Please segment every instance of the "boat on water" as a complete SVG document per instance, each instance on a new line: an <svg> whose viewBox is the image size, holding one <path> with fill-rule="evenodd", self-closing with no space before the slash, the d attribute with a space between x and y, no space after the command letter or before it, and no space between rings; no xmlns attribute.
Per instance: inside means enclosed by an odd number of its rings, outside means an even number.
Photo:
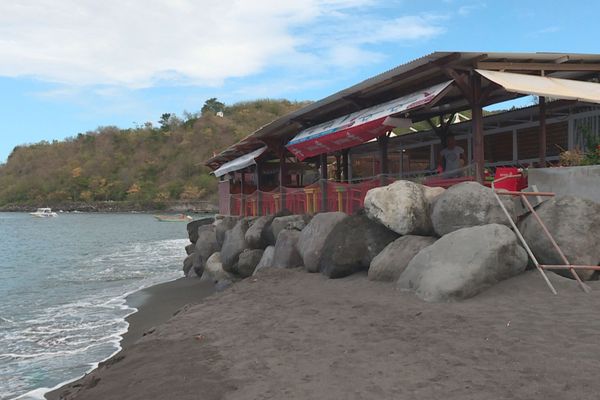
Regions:
<svg viewBox="0 0 600 400"><path fill-rule="evenodd" d="M42 218L53 217L57 217L58 215L57 213L52 211L51 208L39 208L34 212L30 213L31 216Z"/></svg>
<svg viewBox="0 0 600 400"><path fill-rule="evenodd" d="M154 216L158 221L165 222L188 222L192 220L193 219L191 216L183 214L178 214L174 215L154 215Z"/></svg>

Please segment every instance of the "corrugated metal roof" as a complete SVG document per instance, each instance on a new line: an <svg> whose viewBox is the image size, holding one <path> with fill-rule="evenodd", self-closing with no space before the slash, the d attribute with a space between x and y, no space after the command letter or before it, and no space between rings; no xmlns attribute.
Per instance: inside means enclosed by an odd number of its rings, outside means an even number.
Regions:
<svg viewBox="0 0 600 400"><path fill-rule="evenodd" d="M427 84L431 85L448 79L441 66L473 70L477 61L523 62L527 63L538 62L549 63L549 71L553 63L600 63L600 54L580 54L540 52L536 53L484 52L457 52L443 51L429 54L398 66L324 98L266 124L239 142L231 146L205 163L214 170L224 163L269 143L272 138L284 139L289 138L304 128L332 119L356 109L356 101L360 100L364 101L362 108L388 100L393 94L396 98L419 85ZM550 74L556 77L576 79L589 74L581 72L563 72ZM457 96L452 107L459 107L467 103ZM511 94L506 96L494 98L494 103L515 97Z"/></svg>

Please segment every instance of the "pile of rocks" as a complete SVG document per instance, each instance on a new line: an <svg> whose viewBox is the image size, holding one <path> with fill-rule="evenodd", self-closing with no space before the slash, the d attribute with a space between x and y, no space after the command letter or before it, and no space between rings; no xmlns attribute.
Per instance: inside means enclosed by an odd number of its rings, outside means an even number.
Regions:
<svg viewBox="0 0 600 400"><path fill-rule="evenodd" d="M308 272L319 272L330 278L341 278L360 271L368 271L368 279L395 282L400 290L412 290L425 301L452 301L472 297L495 283L523 272L528 264L528 258L491 190L477 183L467 182L456 185L447 190L427 187L408 181L398 181L390 185L370 190L365 199L364 211L355 215L338 212L325 212L313 216L280 214L273 216L251 217L221 217L191 222L187 227L192 244L186 247L188 256L184 262L184 273L188 276L199 276L222 285L257 274L265 268L303 268ZM557 240L573 263L596 265L600 262L600 204L576 198L557 198L541 204L539 211L554 233ZM505 195L504 203L514 221L518 220L522 231L540 261L546 263L559 263L548 242L543 240L532 216L517 216L516 200ZM592 272L581 274L586 280L597 276Z"/></svg>

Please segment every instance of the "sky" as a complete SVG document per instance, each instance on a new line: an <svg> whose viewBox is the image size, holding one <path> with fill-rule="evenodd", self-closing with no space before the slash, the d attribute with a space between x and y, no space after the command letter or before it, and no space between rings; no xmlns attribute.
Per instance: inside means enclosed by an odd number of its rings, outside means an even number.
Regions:
<svg viewBox="0 0 600 400"><path fill-rule="evenodd" d="M579 0L567 2L554 0L294 0L0 0L0 163L5 162L14 146L46 140L58 140L109 125L127 128L158 120L162 113L197 112L208 98L215 97L227 104L261 98L285 98L291 100L317 100L372 76L435 51L491 51L598 53L600 2Z"/></svg>

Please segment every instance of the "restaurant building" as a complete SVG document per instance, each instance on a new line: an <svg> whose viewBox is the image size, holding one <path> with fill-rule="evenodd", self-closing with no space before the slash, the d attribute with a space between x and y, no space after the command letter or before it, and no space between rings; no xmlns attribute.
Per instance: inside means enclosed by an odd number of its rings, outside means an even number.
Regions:
<svg viewBox="0 0 600 400"><path fill-rule="evenodd" d="M436 52L390 70L318 101L269 123L206 162L219 179L219 206L221 215L269 215L284 209L297 213L310 213L339 210L351 213L362 207L367 190L401 179L416 180L427 185L446 187L469 179L484 183L503 167L543 168L557 165L560 152L586 146L586 137L600 133L600 55L549 53L504 53ZM464 151L464 163L459 170L443 171L440 167L440 152L445 146L450 135ZM493 114L485 112L484 107L531 95L536 96L534 105ZM429 127L415 131L417 125Z"/></svg>

